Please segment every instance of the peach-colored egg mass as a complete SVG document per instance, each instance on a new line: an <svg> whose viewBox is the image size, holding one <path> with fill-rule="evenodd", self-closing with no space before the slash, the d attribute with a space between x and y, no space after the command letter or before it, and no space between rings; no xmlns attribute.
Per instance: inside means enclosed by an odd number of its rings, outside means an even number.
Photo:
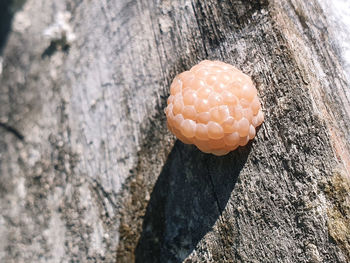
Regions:
<svg viewBox="0 0 350 263"><path fill-rule="evenodd" d="M254 138L256 133L256 128L263 122L264 118L259 99L257 95L257 91L250 77L231 65L223 62L204 60L190 69L176 76L171 85L170 90L170 95L167 102L168 105L165 110L169 130L179 139L184 143L196 145L201 151L219 156L224 155L240 146L246 145L248 141Z"/></svg>

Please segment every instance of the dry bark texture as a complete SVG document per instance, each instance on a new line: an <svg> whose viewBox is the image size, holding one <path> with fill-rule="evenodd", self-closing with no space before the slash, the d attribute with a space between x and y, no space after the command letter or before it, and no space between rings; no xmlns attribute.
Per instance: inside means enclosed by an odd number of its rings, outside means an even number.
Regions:
<svg viewBox="0 0 350 263"><path fill-rule="evenodd" d="M29 0L1 2L1 16L0 141L0 262L312 262L350 262L350 157L350 108L348 86L337 51L331 40L334 33L328 25L326 11L320 9L317 1L287 0L162 1L154 0L89 1L71 0L57 1ZM176 74L189 68L202 59L218 59L235 65L253 78L262 99L266 119L253 143L223 157L208 155L178 141L167 131L163 111L170 81Z"/></svg>

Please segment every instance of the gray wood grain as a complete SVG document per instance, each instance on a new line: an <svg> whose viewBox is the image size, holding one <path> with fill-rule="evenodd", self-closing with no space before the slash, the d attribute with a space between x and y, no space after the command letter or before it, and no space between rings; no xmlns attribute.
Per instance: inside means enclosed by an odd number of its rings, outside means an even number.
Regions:
<svg viewBox="0 0 350 263"><path fill-rule="evenodd" d="M350 260L350 115L349 84L343 72L344 65L332 37L336 32L327 13L316 1L287 0L161 1L132 0L112 1L60 1L29 0L8 2L7 30L0 31L4 47L1 52L0 101L0 262L346 262ZM167 131L163 112L170 83L176 74L189 68L203 59L218 59L235 65L253 78L262 100L266 119L253 142L223 157L208 155L178 141ZM64 20L64 13L72 15Z"/></svg>

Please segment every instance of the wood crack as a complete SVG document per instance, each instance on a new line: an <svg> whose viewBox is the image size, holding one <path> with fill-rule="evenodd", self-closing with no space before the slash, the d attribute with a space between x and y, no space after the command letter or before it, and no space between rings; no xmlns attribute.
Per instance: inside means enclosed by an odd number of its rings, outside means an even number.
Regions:
<svg viewBox="0 0 350 263"><path fill-rule="evenodd" d="M11 133L19 139L19 140L24 141L24 135L15 128L14 127L7 124L8 123L0 122L0 127L1 127L7 131Z"/></svg>

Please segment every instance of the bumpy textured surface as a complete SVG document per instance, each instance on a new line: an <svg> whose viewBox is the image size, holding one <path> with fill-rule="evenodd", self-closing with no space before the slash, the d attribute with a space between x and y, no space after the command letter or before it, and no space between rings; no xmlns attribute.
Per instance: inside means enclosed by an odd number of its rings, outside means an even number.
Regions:
<svg viewBox="0 0 350 263"><path fill-rule="evenodd" d="M256 89L250 77L245 74L231 65L223 62L205 60L191 68L190 71L186 71L176 76L171 85L167 108L165 110L169 130L178 138L183 142L187 144L195 144L201 151L218 155L224 155L240 146L246 145L248 141L254 138L256 133L256 127L260 125L264 119Z"/></svg>

